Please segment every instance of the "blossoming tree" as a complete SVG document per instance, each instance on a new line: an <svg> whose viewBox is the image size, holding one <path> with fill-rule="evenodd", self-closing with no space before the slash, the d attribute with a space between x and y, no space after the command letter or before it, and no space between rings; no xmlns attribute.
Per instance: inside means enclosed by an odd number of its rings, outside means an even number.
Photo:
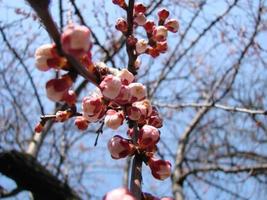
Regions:
<svg viewBox="0 0 267 200"><path fill-rule="evenodd" d="M59 19L58 24L51 12L53 1L27 0L32 12L28 13L19 8L14 9L17 15L32 19L35 25L41 24L51 39L50 43L38 40L39 46L34 46L34 53L29 57L34 57L35 63L26 64L22 54L13 48L5 32L9 25L1 26L1 32L4 43L25 71L38 106L38 112L26 112L36 114L25 114L26 105L31 103L31 98L24 102L24 106L20 106L23 90L14 95L12 79L8 80L6 74L2 72L2 80L8 94L13 100L15 106L26 123L18 125L15 132L22 132L21 129L34 131L26 136L22 143L17 133L13 141L18 141L19 150L7 151L8 145L4 147L0 157L2 163L1 172L15 181L18 187L10 192L0 192L3 197L11 196L25 190L29 190L35 199L63 199L100 198L106 200L117 200L121 199L140 200L158 199L163 200L193 198L203 199L199 192L204 186L215 188L237 198L244 198L244 196L232 191L227 184L220 186L226 177L219 173L244 175L261 179L267 169L265 151L261 155L255 148L254 144L260 144L263 139L258 137L266 130L261 117L267 114L264 108L264 93L252 95L254 100L263 106L255 106L245 98L236 95L234 86L243 82L237 78L240 73L251 73L249 69L242 71L241 67L246 65L243 60L251 55L250 63L256 62L260 66L265 64L265 49L261 44L260 33L265 30L262 24L266 8L265 1L259 0L248 8L238 0L221 2L222 12L217 7L215 20L207 21L205 16L201 16L205 9L209 12L213 4L207 1L192 2L188 1L180 1L178 6L173 6L178 2L121 0L103 1L103 5L112 6L106 10L93 3L94 8L100 8L94 11L95 19L100 21L107 32L100 31L84 18L85 6L80 10L75 0L58 1ZM84 141L79 145L79 156L84 155L81 160L69 153L88 132L95 132L95 150L102 144L115 164L126 160L124 185L94 197L93 189L87 194L88 188L83 188L81 182L87 179L83 177L89 162L81 161L87 157L96 160L100 155L85 155L88 151ZM243 125L232 113L243 113L249 121L244 129L254 133L256 123L258 134L253 136L246 149L230 132ZM234 27L230 13L239 6L252 15L250 29L233 28L232 32L238 32L236 37L227 32L229 27ZM149 169L150 173L154 180L164 182L171 179L167 194L148 190L143 178L145 169ZM114 26L109 26L109 9L119 13L114 22ZM193 15L185 13L183 17L174 9L178 7L192 9ZM169 111L183 108L194 108L185 116L179 116L181 112ZM3 124L11 124L2 132L8 132L15 125L7 120L3 120ZM244 136L244 130L239 130L241 142L250 137L250 134ZM45 80L39 83L35 78L35 73L41 73ZM108 46L100 39L104 33L111 42ZM55 106L55 112L48 112L51 108L43 106L52 102ZM228 52L226 57L212 60L215 51L218 56ZM28 65L34 65L40 72L30 72ZM74 188L70 180L79 180L79 188ZM224 104L242 102L243 106L229 106ZM204 28L199 30L195 23L199 19ZM239 50L233 47L232 40L241 45ZM193 103L181 103L181 99L186 100L195 99ZM210 66L209 61L213 64L221 63L226 67ZM98 15L104 10L105 17L99 20ZM40 113L40 121L32 128ZM62 133L55 127L64 126ZM39 88L46 93L41 98ZM253 81L261 79L261 72ZM30 46L33 36L25 46ZM218 172L218 177L213 177L213 172ZM180 34L179 20L183 28ZM112 137L105 132L116 133ZM206 177L206 173L210 173L212 178ZM156 62L163 59L163 65ZM218 113L208 112L220 109ZM107 141L101 139L105 134ZM200 42L204 36L206 42ZM46 145L49 136L51 142ZM54 74L49 79L47 74ZM227 112L226 117L220 112ZM68 178L73 173L74 179ZM189 22L182 17L190 18ZM173 138L166 143L168 137ZM89 179L97 179L92 175ZM243 177L242 183L248 179ZM230 125L235 121L234 127ZM41 159L42 165L37 161Z"/></svg>

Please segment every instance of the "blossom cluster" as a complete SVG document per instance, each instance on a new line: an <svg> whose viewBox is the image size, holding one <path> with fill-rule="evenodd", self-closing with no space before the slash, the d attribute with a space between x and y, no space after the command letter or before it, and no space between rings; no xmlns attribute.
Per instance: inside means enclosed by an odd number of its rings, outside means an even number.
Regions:
<svg viewBox="0 0 267 200"><path fill-rule="evenodd" d="M157 145L160 139L160 133L159 128L163 126L163 121L157 109L151 103L147 96L146 87L141 83L136 82L135 77L131 72L126 69L119 70L110 68L103 63L93 63L91 53L92 44L90 38L90 31L87 27L71 23L66 26L60 38L61 45L59 47L54 44L49 44L43 45L36 50L35 55L35 59L37 68L42 71L55 70L63 70L68 72L58 77L50 80L46 84L46 93L48 98L53 101L66 103L70 108L74 108L74 110L57 111L54 117L56 122L63 122L76 115L75 124L79 130L86 130L90 123L95 123L101 121L107 127L113 130L117 130L121 126L127 121L129 126L127 133L127 138L117 135L113 136L109 141L107 147L113 159L120 159L128 156L139 155L144 163L148 165L154 178L161 180L168 178L171 174L171 163L168 161L157 159L155 155L157 150ZM168 32L177 32L179 28L178 20L172 19L168 19L169 15L169 11L165 9L158 10L158 21L156 26L156 22L147 19L146 14L147 9L145 5L141 3L135 3L133 11L133 28L143 27L146 32L147 39L137 39L133 35L129 35L129 25L126 19L120 18L117 20L116 29L120 31L126 36L127 43L133 50L136 58L141 54L148 54L155 58L168 49L167 38ZM81 104L82 113L76 112L76 94L71 88L75 80L77 75L68 62L68 56L71 56L80 62L87 72L98 76L99 81L98 88L91 94L83 98ZM109 192L104 198L105 200L114 199L136 200L125 187ZM113 3L126 10L128 5L122 0L113 0ZM142 196L144 200L160 200L147 193L143 193ZM38 124L35 130L41 132L43 124ZM139 66L138 59L135 62L135 69ZM100 71L105 71L109 69L107 73L100 73ZM162 200L170 200L170 198L162 198Z"/></svg>
<svg viewBox="0 0 267 200"><path fill-rule="evenodd" d="M92 45L90 39L90 31L87 27L79 25L73 24L69 24L65 29L61 36L61 47L64 53L71 55L80 61L87 70L91 70L93 65L91 61L91 55L90 50ZM46 44L41 46L36 50L35 55L35 61L37 68L41 71L47 71L51 69L57 70L61 70L70 71L70 66L65 56L60 54L59 56L57 46L54 44ZM76 96L73 90L70 89L72 85L75 78L71 73L67 73L60 77L49 80L46 84L46 89L47 97L51 100L57 102L64 102L70 105L76 104Z"/></svg>
<svg viewBox="0 0 267 200"><path fill-rule="evenodd" d="M147 9L145 5L141 3L135 3L134 8L134 26L135 28L139 27L143 27L146 32L147 39L138 39L131 35L127 40L128 44L135 48L136 54L140 55L145 53L148 54L154 58L159 56L161 53L165 53L167 51L168 47L167 41L168 31L175 33L179 30L179 22L175 19L168 19L169 15L169 11L164 8L158 11L158 19L157 23L152 20L147 20L146 13ZM124 34L128 34L128 25L127 20L123 18L118 18L115 27ZM126 4L125 1L120 0L118 1L113 1L114 4L118 5L123 8L124 8Z"/></svg>
<svg viewBox="0 0 267 200"><path fill-rule="evenodd" d="M122 125L125 119L133 121L138 125L138 137L135 145L132 139L134 136L135 132L134 128L131 128L127 131L129 138L124 138L120 135L116 135L109 140L108 144L108 148L113 159L118 159L133 155L137 153L141 154L145 157L154 177L158 179L163 180L169 177L171 172L171 164L167 161L158 160L153 157L156 150L156 145L161 137L158 128L162 127L162 120L156 108L152 106L150 102L146 97L146 89L143 84L134 82L134 75L126 69L122 69L124 70L118 71L116 75L108 75L104 77L99 86L100 90L96 91L92 95L84 97L82 101L82 115L76 118L75 123L79 129L83 130L87 128L90 122L91 123L97 122L103 119L106 126L111 129L116 130Z"/></svg>

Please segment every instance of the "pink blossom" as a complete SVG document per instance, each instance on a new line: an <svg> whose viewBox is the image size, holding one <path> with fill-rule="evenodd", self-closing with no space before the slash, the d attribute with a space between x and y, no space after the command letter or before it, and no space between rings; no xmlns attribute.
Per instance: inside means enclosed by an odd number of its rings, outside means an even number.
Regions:
<svg viewBox="0 0 267 200"><path fill-rule="evenodd" d="M128 25L125 19L121 18L118 18L116 22L115 28L120 31L124 33L127 32L128 29Z"/></svg>
<svg viewBox="0 0 267 200"><path fill-rule="evenodd" d="M126 111L129 118L130 119L136 121L138 121L141 117L141 112L139 108L132 106L128 106L130 107L127 107Z"/></svg>
<svg viewBox="0 0 267 200"><path fill-rule="evenodd" d="M105 121L104 121L106 126L114 130L115 130L123 124L124 118L123 112L120 111L118 112L114 110L111 109L106 112Z"/></svg>
<svg viewBox="0 0 267 200"><path fill-rule="evenodd" d="M145 39L141 39L137 41L136 46L136 51L138 54L142 54L142 53L146 52L148 44L148 40L147 42Z"/></svg>
<svg viewBox="0 0 267 200"><path fill-rule="evenodd" d="M102 81L99 86L100 86L101 91L104 97L109 98L107 99L113 100L119 95L122 85L121 81L119 77L116 77L112 75L107 75Z"/></svg>
<svg viewBox="0 0 267 200"><path fill-rule="evenodd" d="M146 11L146 6L142 3L136 3L134 6L134 13L143 13L143 15Z"/></svg>
<svg viewBox="0 0 267 200"><path fill-rule="evenodd" d="M130 91L128 86L122 85L119 95L114 99L114 101L121 105L124 105L130 103L129 101L130 99Z"/></svg>
<svg viewBox="0 0 267 200"><path fill-rule="evenodd" d="M170 31L174 33L176 33L179 29L179 22L175 19L170 19L168 20L167 20L164 26L169 30L167 31Z"/></svg>
<svg viewBox="0 0 267 200"><path fill-rule="evenodd" d="M140 148L144 149L150 146L154 146L158 142L160 138L160 134L157 128L154 127L149 125L145 125L140 129L138 137L138 141L137 142L140 147Z"/></svg>
<svg viewBox="0 0 267 200"><path fill-rule="evenodd" d="M140 123L146 122L145 121L145 120L152 112L152 108L151 104L149 100L145 99L146 100L135 102L132 105L132 106L127 107L126 112L128 116L131 120L138 121Z"/></svg>
<svg viewBox="0 0 267 200"><path fill-rule="evenodd" d="M142 13L136 13L135 15L134 22L140 26L143 26L146 22L146 16Z"/></svg>
<svg viewBox="0 0 267 200"><path fill-rule="evenodd" d="M64 101L70 106L75 104L76 102L77 97L75 91L71 90L67 90L69 91L65 93L62 99Z"/></svg>
<svg viewBox="0 0 267 200"><path fill-rule="evenodd" d="M152 33L155 27L155 23L151 20L147 20L145 24L144 23L144 27L147 33Z"/></svg>
<svg viewBox="0 0 267 200"><path fill-rule="evenodd" d="M126 69L122 69L118 74L117 76L120 78L123 85L128 85L133 82L135 78L133 74Z"/></svg>
<svg viewBox="0 0 267 200"><path fill-rule="evenodd" d="M82 101L82 109L85 114L90 115L95 115L102 111L105 107L105 106L101 97L97 96L90 96L88 97L84 97Z"/></svg>
<svg viewBox="0 0 267 200"><path fill-rule="evenodd" d="M131 95L130 100L130 102L133 102L143 100L146 96L146 89L144 85L140 83L131 83L130 85L129 83L130 97Z"/></svg>
<svg viewBox="0 0 267 200"><path fill-rule="evenodd" d="M47 97L51 100L56 102L61 101L65 93L67 93L72 83L71 79L68 77L63 77L59 79L53 79L49 80L46 84L46 91Z"/></svg>
<svg viewBox="0 0 267 200"><path fill-rule="evenodd" d="M158 12L159 19L162 21L165 21L168 17L169 15L169 11L167 9L163 8L164 9L160 9Z"/></svg>
<svg viewBox="0 0 267 200"><path fill-rule="evenodd" d="M79 57L87 53L91 47L90 36L90 30L85 26L77 25L73 24L69 24L65 29L62 35L61 36L61 41L62 47L65 52L77 57Z"/></svg>
<svg viewBox="0 0 267 200"><path fill-rule="evenodd" d="M79 130L86 130L88 128L89 122L86 118L82 116L78 116L77 118L76 116L75 123L75 124Z"/></svg>
<svg viewBox="0 0 267 200"><path fill-rule="evenodd" d="M162 42L160 41L165 41L167 39L168 31L166 27L162 26L160 26L156 27L153 31L153 38L157 41Z"/></svg>
<svg viewBox="0 0 267 200"><path fill-rule="evenodd" d="M147 120L147 124L148 124L157 128L161 128L163 124L163 120L160 116L156 108L157 107L153 107L152 109L152 113L151 114Z"/></svg>
<svg viewBox="0 0 267 200"><path fill-rule="evenodd" d="M129 155L133 154L134 150L134 146L131 142L131 141L124 138L118 135L116 135L110 139L108 143L108 149L110 153L112 158L114 159L118 159L123 158Z"/></svg>
<svg viewBox="0 0 267 200"><path fill-rule="evenodd" d="M149 159L148 164L151 170L152 174L156 179L163 180L169 177L170 177L171 173L171 163L169 161L161 160L157 159L152 157L152 158Z"/></svg>
<svg viewBox="0 0 267 200"><path fill-rule="evenodd" d="M56 52L55 45L53 44L45 44L38 48L35 52L35 63L37 67L40 71L46 71L50 69L51 68L60 68L66 63L66 59L58 56Z"/></svg>

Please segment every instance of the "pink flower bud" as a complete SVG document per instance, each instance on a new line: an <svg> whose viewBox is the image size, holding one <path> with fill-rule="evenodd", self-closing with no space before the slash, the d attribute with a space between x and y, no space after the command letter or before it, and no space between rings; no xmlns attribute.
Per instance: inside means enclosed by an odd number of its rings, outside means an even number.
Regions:
<svg viewBox="0 0 267 200"><path fill-rule="evenodd" d="M144 14L146 11L146 6L144 4L140 3L136 3L134 6L134 13L140 13Z"/></svg>
<svg viewBox="0 0 267 200"><path fill-rule="evenodd" d="M157 128L161 128L163 124L163 120L160 116L155 106L154 108L153 106L152 111L152 112L150 116L147 121L147 125L148 124Z"/></svg>
<svg viewBox="0 0 267 200"><path fill-rule="evenodd" d="M174 198L168 197L164 197L159 200L174 200Z"/></svg>
<svg viewBox="0 0 267 200"><path fill-rule="evenodd" d="M122 85L119 95L114 99L115 102L121 105L129 104L130 102L129 103L130 97L130 92L128 86Z"/></svg>
<svg viewBox="0 0 267 200"><path fill-rule="evenodd" d="M117 19L115 27L116 29L124 33L127 32L128 28L128 26L126 20L122 18L118 18L120 19Z"/></svg>
<svg viewBox="0 0 267 200"><path fill-rule="evenodd" d="M134 21L137 25L142 26L146 23L146 16L142 13L137 13L135 16Z"/></svg>
<svg viewBox="0 0 267 200"><path fill-rule="evenodd" d="M147 99L133 103L133 106L138 107L141 111L142 114L146 116L144 117L147 117L151 115L153 110L152 107L151 102Z"/></svg>
<svg viewBox="0 0 267 200"><path fill-rule="evenodd" d="M83 117L85 118L90 122L96 122L103 118L103 115L104 117L106 110L106 106L105 109L101 110L100 112L95 114L96 115L89 115L85 113L83 113Z"/></svg>
<svg viewBox="0 0 267 200"><path fill-rule="evenodd" d="M154 116L150 116L147 122L147 124L148 124L157 128L161 128L163 125L163 120L160 116L156 115Z"/></svg>
<svg viewBox="0 0 267 200"><path fill-rule="evenodd" d="M163 8L164 9L160 9L158 12L159 20L161 21L165 21L167 19L169 15L169 11L167 9Z"/></svg>
<svg viewBox="0 0 267 200"><path fill-rule="evenodd" d="M75 104L76 102L77 97L75 93L75 91L71 90L69 90L69 91L65 93L62 99L64 101L70 106Z"/></svg>
<svg viewBox="0 0 267 200"><path fill-rule="evenodd" d="M132 120L137 121L142 124L145 120L152 112L152 107L150 102L146 99L145 100L136 102L131 105L133 106L128 107L126 110L128 117Z"/></svg>
<svg viewBox="0 0 267 200"><path fill-rule="evenodd" d="M156 47L156 49L159 51L157 52L164 53L166 52L168 48L167 41L162 41L164 42L157 42Z"/></svg>
<svg viewBox="0 0 267 200"><path fill-rule="evenodd" d="M85 26L70 24L65 29L62 35L61 36L61 42L63 50L67 53L77 57L81 57L83 54L87 54L87 53L91 47L90 36L90 30Z"/></svg>
<svg viewBox="0 0 267 200"><path fill-rule="evenodd" d="M122 69L118 74L117 76L121 79L122 84L127 85L128 85L133 82L135 78L133 74L126 69Z"/></svg>
<svg viewBox="0 0 267 200"><path fill-rule="evenodd" d="M168 29L167 30L172 32L175 33L179 30L179 24L177 20L175 19L170 19L168 20L167 20L164 26Z"/></svg>
<svg viewBox="0 0 267 200"><path fill-rule="evenodd" d="M149 47L147 53L154 58L158 57L160 54L158 50L156 49L158 48Z"/></svg>
<svg viewBox="0 0 267 200"><path fill-rule="evenodd" d="M112 158L115 159L125 158L127 156L133 154L134 150L135 150L134 146L131 141L124 138L118 135L116 135L110 139L108 143L108 148Z"/></svg>
<svg viewBox="0 0 267 200"><path fill-rule="evenodd" d="M45 44L47 45L43 45L36 50L35 55L35 63L37 67L40 71L46 71L50 69L51 68L56 68L60 69L62 67L66 64L66 59L58 56L56 52L56 48L54 44Z"/></svg>
<svg viewBox="0 0 267 200"><path fill-rule="evenodd" d="M153 38L157 41L162 42L160 41L165 41L167 38L168 33L168 29L166 27L162 26L160 26L156 27L153 31Z"/></svg>
<svg viewBox="0 0 267 200"><path fill-rule="evenodd" d="M140 148L144 149L150 146L154 146L159 140L160 138L160 134L157 128L154 127L149 125L144 125L140 130L139 132L138 139L137 143L139 144Z"/></svg>
<svg viewBox="0 0 267 200"><path fill-rule="evenodd" d="M112 100L116 98L119 95L122 85L120 78L116 77L112 75L107 75L102 81L99 86L100 86L101 91L104 97L105 97Z"/></svg>
<svg viewBox="0 0 267 200"><path fill-rule="evenodd" d="M152 157L152 158L149 159L148 164L151 170L152 174L156 179L163 180L169 177L170 177L171 173L171 163L168 161L156 159Z"/></svg>
<svg viewBox="0 0 267 200"><path fill-rule="evenodd" d="M153 21L149 20L148 19L144 25L144 27L147 33L152 33L155 27L155 23Z"/></svg>
<svg viewBox="0 0 267 200"><path fill-rule="evenodd" d="M83 112L89 115L94 115L100 112L104 107L103 102L101 97L95 96L92 96L88 97L84 97L82 103L82 108Z"/></svg>
<svg viewBox="0 0 267 200"><path fill-rule="evenodd" d="M126 111L129 118L130 119L134 121L138 121L139 120L141 116L141 112L139 108L131 106L127 107Z"/></svg>
<svg viewBox="0 0 267 200"><path fill-rule="evenodd" d="M93 95L89 97L85 97L82 102L82 106L83 112L84 117L90 122L95 122L102 118L106 111L106 106L103 101L102 98L102 97L95 95L97 96L93 96Z"/></svg>
<svg viewBox="0 0 267 200"><path fill-rule="evenodd" d="M144 85L140 83L132 83L128 85L130 92L131 99L130 97L130 102L133 102L143 100L146 96L146 89Z"/></svg>
<svg viewBox="0 0 267 200"><path fill-rule="evenodd" d="M61 101L64 95L68 90L70 87L72 83L72 80L68 77L66 76L59 79L53 79L49 80L46 84L46 91L47 97L51 100L56 102Z"/></svg>
<svg viewBox="0 0 267 200"><path fill-rule="evenodd" d="M117 188L119 189L115 189L109 192L104 196L103 200L138 200L132 196L128 189L124 188Z"/></svg>
<svg viewBox="0 0 267 200"><path fill-rule="evenodd" d="M63 122L67 120L68 118L69 120L70 113L66 111L57 111L56 114L56 121L59 122Z"/></svg>
<svg viewBox="0 0 267 200"><path fill-rule="evenodd" d="M137 41L136 46L136 51L138 54L142 54L142 53L146 52L147 47L148 45L148 41L145 40L145 39L141 39Z"/></svg>
<svg viewBox="0 0 267 200"><path fill-rule="evenodd" d="M86 130L88 127L89 123L87 119L82 116L78 116L77 118L76 116L75 123L75 124L79 130Z"/></svg>
<svg viewBox="0 0 267 200"><path fill-rule="evenodd" d="M106 112L105 121L105 125L110 128L114 130L115 130L120 126L123 124L124 118L123 112L118 112L114 110L111 109Z"/></svg>

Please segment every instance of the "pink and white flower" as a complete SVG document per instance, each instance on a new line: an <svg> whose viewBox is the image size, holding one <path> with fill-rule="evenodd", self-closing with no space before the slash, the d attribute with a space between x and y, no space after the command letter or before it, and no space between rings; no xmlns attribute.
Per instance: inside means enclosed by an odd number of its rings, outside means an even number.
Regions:
<svg viewBox="0 0 267 200"><path fill-rule="evenodd" d="M53 101L58 102L62 100L64 95L68 92L68 90L70 87L72 83L72 80L68 77L66 76L59 79L53 79L49 80L46 84L46 93L48 98Z"/></svg>
<svg viewBox="0 0 267 200"><path fill-rule="evenodd" d="M141 112L139 108L133 106L129 106L128 108L127 106L126 112L129 118L130 119L134 121L138 121L141 117Z"/></svg>
<svg viewBox="0 0 267 200"><path fill-rule="evenodd" d="M40 71L46 71L50 69L51 68L57 68L59 69L66 64L66 59L62 57L59 57L56 51L56 46L53 44L47 44L40 46L35 52L35 63L37 67Z"/></svg>
<svg viewBox="0 0 267 200"><path fill-rule="evenodd" d="M89 122L86 118L82 116L78 116L77 118L76 116L75 123L75 124L79 130L86 130L88 128Z"/></svg>
<svg viewBox="0 0 267 200"><path fill-rule="evenodd" d="M164 180L169 177L170 177L171 173L171 163L169 161L161 160L157 159L152 157L152 158L149 159L148 164L151 170L152 174L155 178L160 180Z"/></svg>
<svg viewBox="0 0 267 200"><path fill-rule="evenodd" d="M179 30L179 22L175 19L170 19L168 20L167 20L164 26L168 29L168 31L175 33Z"/></svg>
<svg viewBox="0 0 267 200"><path fill-rule="evenodd" d="M121 105L124 105L130 103L129 101L130 99L130 91L128 86L122 85L119 95L114 99L115 102Z"/></svg>
<svg viewBox="0 0 267 200"><path fill-rule="evenodd" d="M158 12L159 19L162 21L165 21L168 17L169 15L169 11L167 9L163 8L164 9L160 9Z"/></svg>
<svg viewBox="0 0 267 200"><path fill-rule="evenodd" d="M140 101L144 99L146 96L146 89L144 85L140 83L132 83L127 87L129 87L130 95L130 102Z"/></svg>
<svg viewBox="0 0 267 200"><path fill-rule="evenodd" d="M83 115L87 120L91 122L95 122L101 119L104 115L106 111L106 106L103 101L102 97L97 95L91 95L93 96L85 97L84 98L82 102Z"/></svg>
<svg viewBox="0 0 267 200"><path fill-rule="evenodd" d="M136 13L135 16L134 21L137 25L142 26L146 23L146 16L142 13Z"/></svg>
<svg viewBox="0 0 267 200"><path fill-rule="evenodd" d="M166 27L162 26L157 26L153 31L153 38L157 41L161 42L166 40L167 38L168 33L168 29Z"/></svg>
<svg viewBox="0 0 267 200"><path fill-rule="evenodd" d="M78 25L74 24L69 24L65 29L62 35L61 36L61 42L63 50L67 53L77 57L80 57L85 54L89 51L91 47L90 36L90 30L85 26Z"/></svg>
<svg viewBox="0 0 267 200"><path fill-rule="evenodd" d="M102 81L99 86L104 97L110 99L110 100L114 100L119 94L122 86L121 79L118 77L111 75L107 75Z"/></svg>
<svg viewBox="0 0 267 200"><path fill-rule="evenodd" d="M118 135L115 135L109 140L108 145L108 149L110 153L112 158L115 159L125 158L126 156L131 155L133 154L135 150L134 146L131 141L124 138Z"/></svg>
<svg viewBox="0 0 267 200"><path fill-rule="evenodd" d="M135 78L133 74L126 69L122 69L118 74L117 76L120 78L123 85L128 85L133 82Z"/></svg>
<svg viewBox="0 0 267 200"><path fill-rule="evenodd" d="M134 6L134 13L143 13L143 15L146 11L146 6L142 3L136 3Z"/></svg>
<svg viewBox="0 0 267 200"><path fill-rule="evenodd" d="M156 108L157 107L153 107L152 109L152 113L151 114L147 120L147 124L153 126L157 128L161 128L163 125L163 120L159 114Z"/></svg>
<svg viewBox="0 0 267 200"><path fill-rule="evenodd" d="M136 51L138 54L142 54L142 53L146 52L148 45L148 41L144 39L141 39L137 41L136 46Z"/></svg>
<svg viewBox="0 0 267 200"><path fill-rule="evenodd" d="M118 127L119 127L123 124L124 118L123 112L120 111L118 112L114 110L111 109L106 112L105 120L104 121L106 126L114 130L118 129Z"/></svg>
<svg viewBox="0 0 267 200"><path fill-rule="evenodd" d="M140 130L138 136L138 138L137 142L140 148L144 149L148 147L156 145L160 138L160 134L157 128L154 127L149 125L144 125Z"/></svg>
<svg viewBox="0 0 267 200"><path fill-rule="evenodd" d="M126 33L128 29L128 25L126 20L122 18L118 18L116 22L115 28L120 31L124 33Z"/></svg>

